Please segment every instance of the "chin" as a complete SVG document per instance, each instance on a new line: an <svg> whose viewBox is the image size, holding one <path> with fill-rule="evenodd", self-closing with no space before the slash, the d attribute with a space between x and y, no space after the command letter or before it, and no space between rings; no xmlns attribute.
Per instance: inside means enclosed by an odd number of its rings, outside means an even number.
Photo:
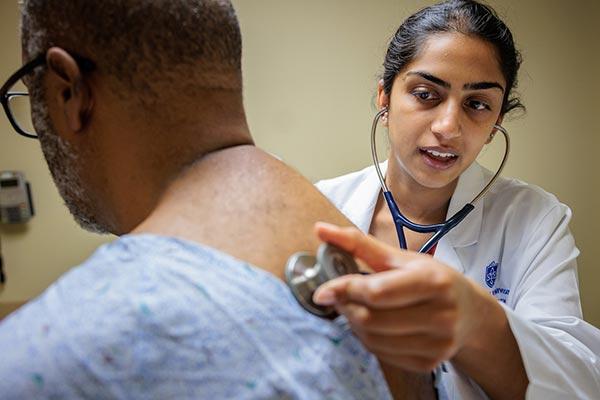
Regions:
<svg viewBox="0 0 600 400"><path fill-rule="evenodd" d="M441 173L422 173L413 175L413 179L421 186L430 189L442 189L446 187L455 183L460 175L455 174Z"/></svg>
<svg viewBox="0 0 600 400"><path fill-rule="evenodd" d="M448 186L453 184L456 180L454 180L448 181L446 180L442 182L438 181L434 182L428 181L430 182L423 182L422 185L423 186L429 189L442 189Z"/></svg>

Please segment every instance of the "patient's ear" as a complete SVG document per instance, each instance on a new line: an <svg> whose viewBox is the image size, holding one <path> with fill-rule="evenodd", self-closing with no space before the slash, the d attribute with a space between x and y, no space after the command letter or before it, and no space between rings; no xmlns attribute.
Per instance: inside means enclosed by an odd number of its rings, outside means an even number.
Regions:
<svg viewBox="0 0 600 400"><path fill-rule="evenodd" d="M52 114L53 119L58 119L58 121L53 121L57 127L61 127L68 130L68 133L76 133L81 132L85 128L93 106L93 102L90 84L86 79L76 60L67 52L63 49L58 47L53 47L48 50L46 55L48 68L47 85L46 87L49 92L46 97L49 102L55 104L48 104L56 111Z"/></svg>

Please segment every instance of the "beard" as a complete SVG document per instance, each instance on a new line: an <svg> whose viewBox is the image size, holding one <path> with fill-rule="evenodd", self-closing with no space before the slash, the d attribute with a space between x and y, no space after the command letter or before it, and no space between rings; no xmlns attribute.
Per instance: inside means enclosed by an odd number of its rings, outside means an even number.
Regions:
<svg viewBox="0 0 600 400"><path fill-rule="evenodd" d="M44 156L58 191L76 222L85 230L96 233L110 233L110 226L100 221L92 205L98 203L93 201L81 178L82 160L67 141L57 135L54 130L44 98L41 82L36 82L31 89L31 108L32 120L39 138Z"/></svg>

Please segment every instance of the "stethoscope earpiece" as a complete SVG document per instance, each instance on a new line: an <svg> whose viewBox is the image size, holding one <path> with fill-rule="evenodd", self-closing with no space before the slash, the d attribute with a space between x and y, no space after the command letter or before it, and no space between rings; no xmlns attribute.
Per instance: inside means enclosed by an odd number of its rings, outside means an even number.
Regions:
<svg viewBox="0 0 600 400"><path fill-rule="evenodd" d="M306 252L302 252L296 253L289 258L285 268L285 279L293 294L302 307L311 313L320 317L330 319L335 319L338 315L334 308L330 306L321 306L314 303L312 299L314 294L318 287L328 281L343 275L360 273L359 268L356 262L350 254L336 246L324 242L319 248L316 257Z"/></svg>
<svg viewBox="0 0 600 400"><path fill-rule="evenodd" d="M388 115L389 111L388 106L384 106L381 110L380 112L382 113L381 118L381 122L385 125L383 126L387 126L388 122Z"/></svg>

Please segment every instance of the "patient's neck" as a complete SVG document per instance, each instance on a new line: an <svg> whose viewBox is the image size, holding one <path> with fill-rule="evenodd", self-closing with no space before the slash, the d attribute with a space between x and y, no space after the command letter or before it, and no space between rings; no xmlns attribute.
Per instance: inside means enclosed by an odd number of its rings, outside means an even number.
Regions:
<svg viewBox="0 0 600 400"><path fill-rule="evenodd" d="M302 251L316 252L318 242L313 232L313 226L316 221L323 220L342 225L349 225L348 221L302 176L281 162L254 146L237 146L210 153L184 171L168 188L149 217L135 229L136 233L146 232L177 237L198 242L222 251L270 272L279 278L283 278L283 268L288 257L295 252Z"/></svg>

